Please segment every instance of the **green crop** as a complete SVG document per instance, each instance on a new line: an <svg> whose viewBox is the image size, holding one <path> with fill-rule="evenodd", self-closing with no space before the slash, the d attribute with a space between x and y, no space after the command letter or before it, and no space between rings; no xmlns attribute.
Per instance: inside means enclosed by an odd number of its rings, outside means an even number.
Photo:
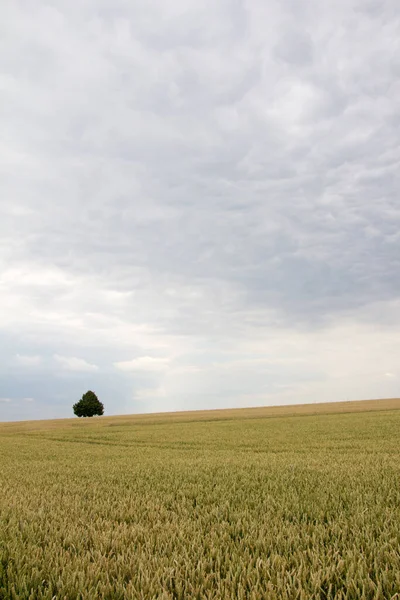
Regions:
<svg viewBox="0 0 400 600"><path fill-rule="evenodd" d="M148 417L100 417L88 421L72 420L0 425L0 599L87 599L184 599L268 599L285 600L336 599L400 599L400 410L378 410L386 405L376 403L376 411L324 413L325 408L311 407L306 411L283 416L267 410L197 413Z"/></svg>

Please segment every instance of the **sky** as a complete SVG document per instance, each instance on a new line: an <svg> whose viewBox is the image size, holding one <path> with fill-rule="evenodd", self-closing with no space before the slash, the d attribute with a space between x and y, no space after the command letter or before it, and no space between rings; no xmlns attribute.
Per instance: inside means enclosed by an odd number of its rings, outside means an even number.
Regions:
<svg viewBox="0 0 400 600"><path fill-rule="evenodd" d="M5 0L0 9L0 421L73 416L72 405L89 389L95 391L109 415L115 414L332 401L400 396L400 8L398 0L336 0L332 2L285 0L47 0Z"/></svg>

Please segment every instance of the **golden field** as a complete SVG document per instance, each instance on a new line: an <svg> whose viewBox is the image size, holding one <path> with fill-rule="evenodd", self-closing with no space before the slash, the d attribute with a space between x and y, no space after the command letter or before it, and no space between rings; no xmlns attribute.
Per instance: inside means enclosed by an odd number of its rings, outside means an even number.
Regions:
<svg viewBox="0 0 400 600"><path fill-rule="evenodd" d="M225 599L400 599L400 399L343 403L45 421L0 424L0 599Z"/></svg>

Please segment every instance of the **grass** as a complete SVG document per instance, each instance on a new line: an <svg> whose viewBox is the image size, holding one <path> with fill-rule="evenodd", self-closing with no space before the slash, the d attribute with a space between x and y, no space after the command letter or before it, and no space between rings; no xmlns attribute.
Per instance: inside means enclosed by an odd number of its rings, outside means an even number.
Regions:
<svg viewBox="0 0 400 600"><path fill-rule="evenodd" d="M0 424L0 599L233 599L400 599L400 400L394 400L309 406L114 417Z"/></svg>

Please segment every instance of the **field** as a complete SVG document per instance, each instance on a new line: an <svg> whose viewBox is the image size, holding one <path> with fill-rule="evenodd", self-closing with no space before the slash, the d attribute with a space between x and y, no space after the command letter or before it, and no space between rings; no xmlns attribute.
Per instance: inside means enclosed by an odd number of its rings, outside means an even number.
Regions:
<svg viewBox="0 0 400 600"><path fill-rule="evenodd" d="M400 400L388 400L325 405L98 418L0 424L0 599L225 599L400 599Z"/></svg>

